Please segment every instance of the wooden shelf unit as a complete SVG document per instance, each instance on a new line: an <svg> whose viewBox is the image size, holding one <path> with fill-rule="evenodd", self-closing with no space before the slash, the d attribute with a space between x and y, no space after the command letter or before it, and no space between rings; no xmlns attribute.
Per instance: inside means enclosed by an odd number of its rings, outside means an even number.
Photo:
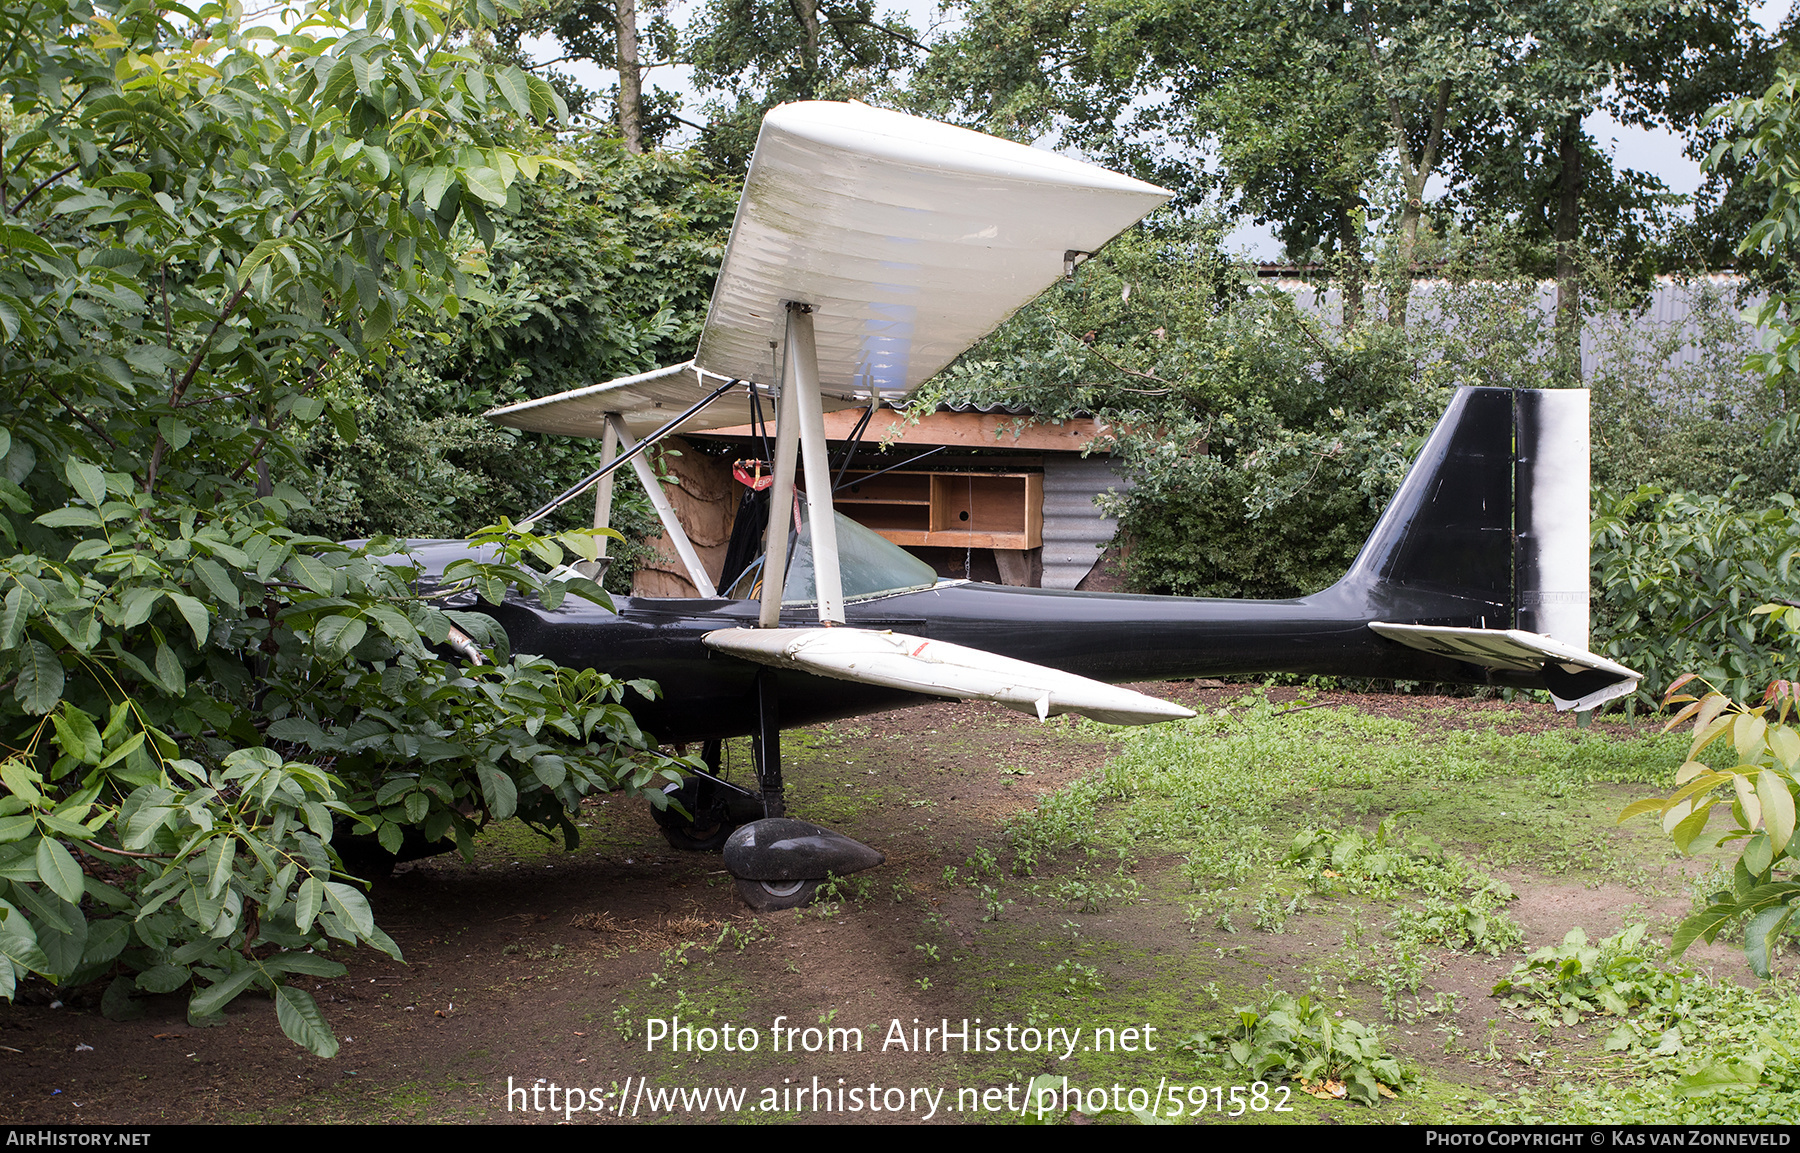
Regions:
<svg viewBox="0 0 1800 1153"><path fill-rule="evenodd" d="M837 511L899 545L988 548L1022 550L1042 546L1043 480L1041 473L1012 473L893 471L859 482L874 470L851 471L833 501Z"/></svg>

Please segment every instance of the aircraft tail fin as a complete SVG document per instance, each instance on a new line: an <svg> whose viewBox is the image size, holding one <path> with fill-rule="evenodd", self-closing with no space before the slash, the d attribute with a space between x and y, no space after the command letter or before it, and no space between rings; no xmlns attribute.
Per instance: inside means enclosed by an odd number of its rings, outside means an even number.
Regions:
<svg viewBox="0 0 1800 1153"><path fill-rule="evenodd" d="M1436 622L1539 633L1584 650L1588 648L1588 394L1584 389L1532 390L1460 388L1345 579L1353 583L1383 587L1392 601L1442 604L1446 597L1466 603L1468 620Z"/></svg>
<svg viewBox="0 0 1800 1153"><path fill-rule="evenodd" d="M1585 389L1531 390L1461 388L1344 580L1366 588L1385 621L1370 626L1393 641L1507 674L1537 670L1562 707L1589 708L1635 688L1639 674L1589 652L1589 395Z"/></svg>

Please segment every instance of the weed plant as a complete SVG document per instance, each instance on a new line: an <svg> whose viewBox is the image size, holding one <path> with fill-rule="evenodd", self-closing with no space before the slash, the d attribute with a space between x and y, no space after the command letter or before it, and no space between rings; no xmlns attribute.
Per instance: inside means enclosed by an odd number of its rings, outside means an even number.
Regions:
<svg viewBox="0 0 1800 1153"><path fill-rule="evenodd" d="M1648 927L1641 922L1592 945L1582 928L1571 929L1561 945L1539 949L1495 986L1492 994L1547 1028L1557 1022L1574 1027L1585 1016L1601 1014L1623 1017L1642 1007L1663 1004L1673 999L1682 981L1694 979L1691 970L1667 971L1648 960L1649 949L1640 948ZM1627 1022L1608 1040L1607 1049L1627 1048L1641 1038L1641 1031Z"/></svg>
<svg viewBox="0 0 1800 1153"><path fill-rule="evenodd" d="M1255 903L1251 906L1255 927L1261 931L1278 934L1284 932L1288 919L1308 908L1301 894L1287 894L1274 887L1265 887Z"/></svg>
<svg viewBox="0 0 1800 1153"><path fill-rule="evenodd" d="M1774 980L1753 989L1680 971L1667 980L1625 971L1626 988L1647 997L1608 1038L1608 1047L1622 1050L1619 1069L1638 1075L1621 1087L1616 1073L1595 1084L1564 1083L1546 1091L1523 1093L1514 1101L1490 1103L1485 1115L1501 1123L1616 1124L1792 1124L1800 1096L1800 993L1790 980ZM1573 946L1568 952L1615 949L1613 965L1600 958L1575 966L1569 978L1540 981L1531 990L1560 1001L1586 985L1620 983L1616 938L1597 946ZM1628 1047L1621 1030L1628 1025L1639 1043ZM1525 991L1517 971L1511 979L1517 992Z"/></svg>
<svg viewBox="0 0 1800 1153"><path fill-rule="evenodd" d="M1334 966L1334 974L1345 980L1369 982L1381 992L1384 1016L1390 1021L1401 1022L1414 1020L1426 1011L1419 1004L1418 992L1424 980L1426 969L1424 950L1403 942L1391 949L1376 947L1365 950L1347 947L1345 955L1339 958ZM1406 1006L1407 997L1412 997L1413 1007L1410 1012Z"/></svg>
<svg viewBox="0 0 1800 1153"><path fill-rule="evenodd" d="M1447 853L1431 839L1417 836L1399 837L1398 826L1406 814L1401 811L1381 821L1372 837L1361 830L1310 826L1297 832L1281 864L1302 874L1317 892L1342 890L1393 899L1405 891L1419 890L1436 897L1455 897L1488 886L1493 880L1478 873L1468 862Z"/></svg>
<svg viewBox="0 0 1800 1153"><path fill-rule="evenodd" d="M1323 1004L1274 992L1259 1005L1237 1009L1235 1023L1224 1030L1195 1032L1180 1048L1204 1057L1216 1054L1230 1074L1261 1080L1274 1073L1299 1082L1304 1089L1328 1096L1342 1095L1371 1106L1417 1082L1387 1050L1378 1029L1336 1015Z"/></svg>
<svg viewBox="0 0 1800 1153"><path fill-rule="evenodd" d="M1501 907L1515 896L1503 882L1493 882L1462 902L1429 897L1413 908L1403 908L1396 913L1395 930L1401 940L1421 945L1435 945L1461 952L1484 952L1496 957L1523 944L1524 931Z"/></svg>

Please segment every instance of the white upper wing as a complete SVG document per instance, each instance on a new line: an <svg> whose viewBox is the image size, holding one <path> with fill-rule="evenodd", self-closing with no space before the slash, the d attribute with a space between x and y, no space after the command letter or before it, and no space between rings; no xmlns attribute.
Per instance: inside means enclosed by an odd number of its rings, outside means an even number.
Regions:
<svg viewBox="0 0 1800 1153"><path fill-rule="evenodd" d="M851 103L809 102L779 106L764 119L696 358L702 369L726 376L769 380L772 343L784 339L784 302L797 301L812 305L822 386L867 394L871 389L897 396L911 391L1056 281L1063 272L1065 251L1093 252L1169 198L1163 189L1066 156L903 114Z"/></svg>
<svg viewBox="0 0 1800 1153"><path fill-rule="evenodd" d="M598 436L601 414L618 411L638 436L655 428L725 379L777 383L787 301L812 305L826 410L865 403L873 390L893 398L909 393L1058 279L1068 251L1092 253L1170 197L1162 189L1081 161L952 126L858 104L810 102L779 106L765 117L694 362L494 410L491 420L532 431ZM748 397L739 391L683 425L696 429L748 423Z"/></svg>

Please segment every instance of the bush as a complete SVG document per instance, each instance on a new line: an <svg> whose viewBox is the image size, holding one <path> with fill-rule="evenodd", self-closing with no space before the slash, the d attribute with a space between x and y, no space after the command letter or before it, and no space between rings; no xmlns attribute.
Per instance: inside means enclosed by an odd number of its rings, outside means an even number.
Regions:
<svg viewBox="0 0 1800 1153"><path fill-rule="evenodd" d="M554 149L581 172L525 186L482 257L489 272L479 299L468 301L455 318L422 316L402 327L406 348L385 365L366 364L330 383L333 399L356 417L350 437L325 422L305 432L292 482L311 499L296 523L310 532L340 539L384 534L407 537L458 537L492 520L498 511L523 516L587 474L596 465L596 446L569 438L527 434L480 419L487 408L543 396L679 361L692 355L736 204L736 187L682 156L627 154L615 140L594 138ZM639 541L662 532L647 498L633 479L621 479L611 521L628 539L609 548L608 587L629 591ZM547 519L548 525L571 529L587 522L587 506L578 499Z"/></svg>
<svg viewBox="0 0 1800 1153"><path fill-rule="evenodd" d="M1258 1080L1274 1072L1301 1083L1303 1088L1321 1097L1345 1097L1372 1107L1417 1083L1388 1051L1378 1030L1351 1019L1336 1017L1326 1005L1274 992L1261 1005L1237 1009L1237 1023L1224 1030L1198 1032L1178 1047L1200 1055L1219 1053L1230 1073Z"/></svg>
<svg viewBox="0 0 1800 1153"><path fill-rule="evenodd" d="M516 814L572 834L565 811L591 788L653 789L664 766L623 708L624 684L507 657L489 617L452 612L419 595L410 570L378 561L394 541L355 551L290 526L305 499L281 478L296 456L295 429L328 421L348 439L354 415L327 387L342 364L385 363L390 331L409 310L446 317L481 292L476 248L494 244L496 214L518 203L517 182L566 163L532 149L559 102L543 82L450 48L492 5L341 1L283 33L241 27L234 9L42 0L0 12L0 123L7 159L0 177L0 535L0 727L0 996L30 973L63 984L111 977L103 1007L128 1014L133 993L191 989L190 1019L206 1025L246 989L271 994L286 1034L323 1056L337 1045L311 996L289 980L342 971L324 952L332 942L395 950L330 846L344 823L396 844L402 824L466 843L474 825ZM591 535L522 539L500 528L485 537L493 559L452 564L442 594L463 589L497 603L513 584L551 607L569 593L605 598L590 581L549 582L521 563L594 551ZM455 625L490 647L495 662L472 669L436 655Z"/></svg>
<svg viewBox="0 0 1800 1153"><path fill-rule="evenodd" d="M1735 489L1721 496L1704 496L1643 486L1627 494L1599 493L1593 523L1598 590L1593 625L1600 652L1645 674L1635 700L1655 709L1659 694L1679 675L1693 671L1730 697L1749 699L1777 677L1792 675L1793 639L1767 614L1751 614L1752 606L1790 597L1800 546L1800 514L1791 495L1777 493L1766 506L1746 508L1734 501Z"/></svg>
<svg viewBox="0 0 1800 1153"><path fill-rule="evenodd" d="M1698 698L1674 691L1695 678L1689 675L1672 687L1668 703L1687 703L1665 727L1670 730L1691 721L1693 736L1687 758L1676 774L1677 791L1669 797L1641 800L1627 807L1618 820L1654 811L1681 851L1693 853L1728 843L1738 849L1730 887L1711 894L1705 907L1683 921L1673 937L1672 950L1678 956L1696 940L1712 941L1731 926L1743 925L1745 956L1758 976L1768 978L1774 945L1800 909L1800 881L1793 878L1796 811L1800 806L1800 730L1791 719L1800 703L1800 686L1783 679L1770 684L1759 706L1747 706L1715 691ZM1739 763L1728 769L1717 769L1698 758L1727 738ZM1728 804L1732 826L1719 834L1706 832L1713 808ZM1800 628L1800 609L1765 608Z"/></svg>

